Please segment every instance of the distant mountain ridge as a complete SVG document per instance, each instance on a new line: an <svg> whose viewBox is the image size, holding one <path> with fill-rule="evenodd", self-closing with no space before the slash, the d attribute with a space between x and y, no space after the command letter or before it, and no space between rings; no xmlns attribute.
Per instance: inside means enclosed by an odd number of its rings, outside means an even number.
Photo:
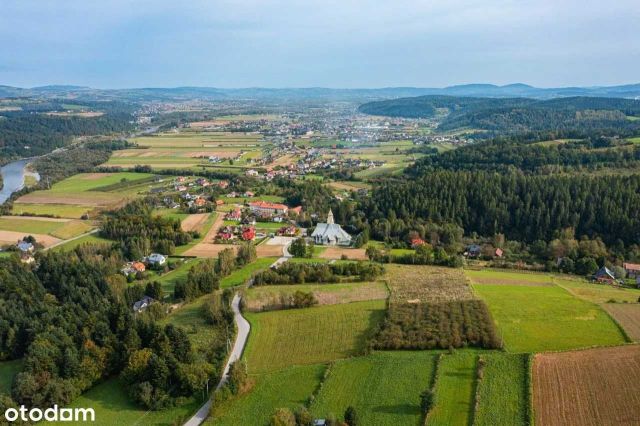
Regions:
<svg viewBox="0 0 640 426"><path fill-rule="evenodd" d="M472 84L458 85L440 88L396 87L374 88L340 89L318 87L300 88L237 88L193 87L110 89L96 89L87 87L68 85L53 85L30 88L22 88L0 85L0 97L64 97L91 100L111 100L116 99L139 100L181 100L192 99L215 100L281 100L285 99L298 100L346 100L361 101L432 95L467 96L497 98L509 98L518 97L540 99L581 96L640 99L640 84L631 84L615 86L589 87L539 88L521 83L500 86L491 84Z"/></svg>

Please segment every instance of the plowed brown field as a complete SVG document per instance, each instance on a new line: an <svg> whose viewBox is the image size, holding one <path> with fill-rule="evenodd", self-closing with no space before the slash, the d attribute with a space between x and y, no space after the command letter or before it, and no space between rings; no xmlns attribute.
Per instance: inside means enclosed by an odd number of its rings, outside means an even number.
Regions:
<svg viewBox="0 0 640 426"><path fill-rule="evenodd" d="M622 326L629 337L635 341L640 341L640 304L632 304L608 303L602 305L617 322ZM640 384L639 386L639 392L640 390Z"/></svg>
<svg viewBox="0 0 640 426"><path fill-rule="evenodd" d="M580 426L633 425L640 425L640 344L620 347L558 353L543 353L535 356L533 370L534 407L536 424L541 426L572 425Z"/></svg>

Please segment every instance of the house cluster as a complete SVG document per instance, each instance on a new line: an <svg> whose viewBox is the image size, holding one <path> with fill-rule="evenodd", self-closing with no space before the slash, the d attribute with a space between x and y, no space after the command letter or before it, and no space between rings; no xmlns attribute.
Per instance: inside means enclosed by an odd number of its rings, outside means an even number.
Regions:
<svg viewBox="0 0 640 426"><path fill-rule="evenodd" d="M167 260L166 256L158 253L152 253L152 254L144 258L140 261L127 262L121 269L121 273L126 276L132 275L133 274L145 272L147 268L152 268L162 266L166 264Z"/></svg>
<svg viewBox="0 0 640 426"><path fill-rule="evenodd" d="M239 192L233 191L225 195L229 198L253 198L255 195L255 193L251 191Z"/></svg>
<svg viewBox="0 0 640 426"><path fill-rule="evenodd" d="M221 228L216 235L215 238L216 243L229 243L237 241L251 241L255 239L256 235L256 231L254 226L248 225L228 225Z"/></svg>

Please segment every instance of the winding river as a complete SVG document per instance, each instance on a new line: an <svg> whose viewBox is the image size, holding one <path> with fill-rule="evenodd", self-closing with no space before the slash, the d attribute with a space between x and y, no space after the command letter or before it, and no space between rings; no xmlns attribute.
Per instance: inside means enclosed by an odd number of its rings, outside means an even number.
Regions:
<svg viewBox="0 0 640 426"><path fill-rule="evenodd" d="M0 168L0 174L2 175L3 185L0 191L0 204L4 203L11 195L13 193L22 189L24 185L25 176L33 176L39 181L41 176L36 172L31 172L25 169L27 165L30 161L30 159L23 159L17 161L11 162Z"/></svg>

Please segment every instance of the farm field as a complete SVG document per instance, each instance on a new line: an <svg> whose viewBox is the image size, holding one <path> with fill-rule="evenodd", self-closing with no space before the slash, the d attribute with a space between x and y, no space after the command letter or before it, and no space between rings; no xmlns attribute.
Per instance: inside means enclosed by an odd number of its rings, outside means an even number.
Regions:
<svg viewBox="0 0 640 426"><path fill-rule="evenodd" d="M368 259L365 253L365 249L334 247L329 246L325 248L318 256L324 259L340 259L344 256L350 260L366 260Z"/></svg>
<svg viewBox="0 0 640 426"><path fill-rule="evenodd" d="M114 208L136 193L140 188L133 187L120 188L123 181L133 184L137 181L148 182L153 175L142 173L122 173L81 173L63 180L53 185L51 189L32 192L21 197L14 203L12 213L17 214L29 213L36 215L46 214L63 217L77 218L97 208Z"/></svg>
<svg viewBox="0 0 640 426"><path fill-rule="evenodd" d="M252 263L245 265L241 268L234 271L229 275L221 279L220 286L223 289L244 284L257 272L268 268L275 262L276 258L258 258Z"/></svg>
<svg viewBox="0 0 640 426"><path fill-rule="evenodd" d="M444 355L439 362L435 388L435 405L428 415L427 420L428 425L470 425L473 415L473 404L475 385L475 375L477 353L468 351L460 351L452 355Z"/></svg>
<svg viewBox="0 0 640 426"><path fill-rule="evenodd" d="M636 342L640 342L640 304L610 303L602 305L605 310L621 325L629 337Z"/></svg>
<svg viewBox="0 0 640 426"><path fill-rule="evenodd" d="M4 246L15 245L17 241L21 240L26 236L30 235L34 237L38 243L42 244L45 247L49 247L53 245L62 241L63 240L44 234L40 234L24 232L9 231L5 230L0 230L0 246Z"/></svg>
<svg viewBox="0 0 640 426"><path fill-rule="evenodd" d="M508 285L475 284L474 289L487 303L505 344L506 349L511 352L532 352L575 349L588 347L617 345L625 343L625 339L619 328L598 305L576 298L560 287Z"/></svg>
<svg viewBox="0 0 640 426"><path fill-rule="evenodd" d="M292 366L325 362L360 354L365 348L369 335L384 316L385 301L376 301L356 302L347 304L261 313L249 313L245 316L251 324L252 330L244 355L251 373L274 371Z"/></svg>
<svg viewBox="0 0 640 426"><path fill-rule="evenodd" d="M374 300L383 300L387 298L388 292L384 283L380 282L360 282L356 283L326 284L313 284L278 286L263 286L251 288L245 291L244 300L246 309L256 312L265 309L281 307L281 298L284 296L290 296L297 291L308 292L312 292L317 300L319 305L328 305L348 303L359 301Z"/></svg>
<svg viewBox="0 0 640 426"><path fill-rule="evenodd" d="M276 409L285 407L293 410L305 404L320 382L326 365L315 365L299 366L276 372L250 376L254 384L252 388L244 394L229 400L215 404L211 417L203 424L213 426L234 426L238 425L249 426L262 426L268 423L270 417Z"/></svg>
<svg viewBox="0 0 640 426"><path fill-rule="evenodd" d="M394 302L409 302L413 303L424 302L434 303L454 300L459 301L476 299L462 270L458 269L427 266L399 265L390 264L385 266L386 270L385 278L388 282L392 295L390 299Z"/></svg>
<svg viewBox="0 0 640 426"><path fill-rule="evenodd" d="M330 367L330 373L317 397L311 406L311 411L315 418L326 418L330 415L342 416L348 406L353 406L357 412L362 425L417 425L421 417L419 402L420 393L431 386L437 355L433 352L404 352L375 352L367 356L338 361Z"/></svg>
<svg viewBox="0 0 640 426"><path fill-rule="evenodd" d="M131 139L131 141L138 144L137 148L116 151L104 165L108 166L131 167L138 165L145 165L155 168L182 168L189 167L193 168L222 166L242 169L250 163L252 158L259 157L261 148L265 144L260 142L260 135L233 134L221 132L204 132L184 131L163 133L153 136L145 136ZM222 160L233 159L233 167L226 161L220 163L212 163L207 159L211 156L216 156Z"/></svg>
<svg viewBox="0 0 640 426"><path fill-rule="evenodd" d="M533 372L534 405L536 424L545 426L566 425L595 426L600 425L631 425L640 423L640 394L637 387L640 382L640 345L629 345L623 347L594 349L570 352L537 354L534 359Z"/></svg>
<svg viewBox="0 0 640 426"><path fill-rule="evenodd" d="M206 241L212 242L215 235L223 220L223 214L216 212L212 212L202 224L200 232L200 238L194 239L188 244L176 248L176 254L181 255L196 256L197 254L192 254L191 251L197 247L211 245L203 243Z"/></svg>
<svg viewBox="0 0 640 426"><path fill-rule="evenodd" d="M606 303L612 300L620 302L636 303L640 297L640 289L623 288L602 284L598 284L581 281L561 279L554 279L557 284L576 296L583 299L599 304Z"/></svg>
<svg viewBox="0 0 640 426"><path fill-rule="evenodd" d="M529 273L506 271L499 271L484 269L482 270L465 270L465 274L475 283L480 284L492 284L497 285L501 284L510 285L547 286L553 286L553 279L550 275L537 273Z"/></svg>
<svg viewBox="0 0 640 426"><path fill-rule="evenodd" d="M194 214L186 215L186 217L181 220L181 229L184 231L198 231L198 232L202 231L208 218L209 218L209 213L198 213Z"/></svg>
<svg viewBox="0 0 640 426"><path fill-rule="evenodd" d="M11 361L0 361L0 393L10 394L11 390L11 386L13 381L14 376L21 370L23 361L21 360L13 360Z"/></svg>
<svg viewBox="0 0 640 426"><path fill-rule="evenodd" d="M87 232L93 229L92 223L87 221L38 217L12 216L2 216L0 219L0 231L17 232L26 235L46 234L59 240L65 240Z"/></svg>
<svg viewBox="0 0 640 426"><path fill-rule="evenodd" d="M95 420L92 424L101 426L142 424L147 425L169 425L187 418L203 403L193 398L189 398L184 405L159 411L149 411L138 406L131 401L124 384L118 379L112 378L92 388L71 403L67 408L85 408L90 407L95 410ZM69 422L51 422L52 425L65 425Z"/></svg>
<svg viewBox="0 0 640 426"><path fill-rule="evenodd" d="M483 426L524 426L528 424L527 409L529 403L528 354L507 354L495 352L479 353L480 359L484 359L483 378L477 382L476 399L478 403L474 416L474 425Z"/></svg>

